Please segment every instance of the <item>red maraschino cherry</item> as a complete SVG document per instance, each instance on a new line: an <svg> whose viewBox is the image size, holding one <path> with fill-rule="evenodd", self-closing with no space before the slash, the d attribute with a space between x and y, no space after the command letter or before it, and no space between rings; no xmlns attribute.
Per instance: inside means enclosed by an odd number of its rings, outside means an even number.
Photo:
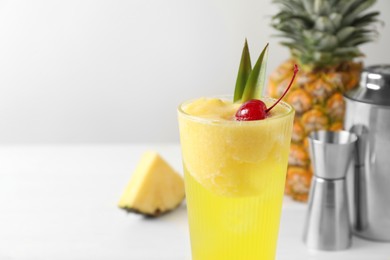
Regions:
<svg viewBox="0 0 390 260"><path fill-rule="evenodd" d="M266 118L268 114L283 98L289 90L295 78L298 71L298 67L295 63L294 68L294 73L292 78L288 86L280 98L269 108L267 108L264 102L260 100L256 99L252 99L246 102L241 105L236 113L235 118L238 121L245 121L262 120Z"/></svg>
<svg viewBox="0 0 390 260"><path fill-rule="evenodd" d="M266 118L266 110L267 108L264 102L260 100L256 99L251 99L243 104L237 111L235 116L236 120L241 121L245 121L260 120Z"/></svg>

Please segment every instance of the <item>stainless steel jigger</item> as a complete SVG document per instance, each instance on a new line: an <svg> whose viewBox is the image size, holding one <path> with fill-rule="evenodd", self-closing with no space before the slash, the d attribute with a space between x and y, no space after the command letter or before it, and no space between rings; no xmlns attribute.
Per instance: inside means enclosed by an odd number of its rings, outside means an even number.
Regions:
<svg viewBox="0 0 390 260"><path fill-rule="evenodd" d="M357 135L344 131L335 132L327 131L318 131L312 133L309 137L309 145L314 174L309 195L309 202L304 231L304 241L307 246L312 249L325 250L333 251L347 249L351 244L352 234L349 219L347 192L345 176L354 155L354 147L357 140Z"/></svg>

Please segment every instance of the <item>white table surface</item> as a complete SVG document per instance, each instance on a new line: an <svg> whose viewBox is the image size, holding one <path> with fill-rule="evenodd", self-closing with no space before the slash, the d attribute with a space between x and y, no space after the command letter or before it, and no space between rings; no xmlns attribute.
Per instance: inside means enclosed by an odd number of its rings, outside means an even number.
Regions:
<svg viewBox="0 0 390 260"><path fill-rule="evenodd" d="M181 172L181 156L178 144L152 144L136 145L132 144L110 145L89 144L87 145L16 145L0 146L0 260L19 259L123 259L130 260L154 259L162 260L191 259L185 205L171 213L156 219L147 219L138 215L128 214L117 208L116 204L142 153L147 150L156 150L175 168ZM287 198L284 202L277 253L277 260L353 260L390 260L390 243L379 243L364 240L354 237L352 248L338 252L324 252L308 250L301 240L306 205L294 202Z"/></svg>

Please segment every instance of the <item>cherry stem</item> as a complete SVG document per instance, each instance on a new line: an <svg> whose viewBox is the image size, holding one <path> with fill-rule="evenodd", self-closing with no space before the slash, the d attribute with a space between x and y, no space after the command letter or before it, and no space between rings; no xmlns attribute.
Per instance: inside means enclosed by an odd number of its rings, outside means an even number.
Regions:
<svg viewBox="0 0 390 260"><path fill-rule="evenodd" d="M266 113L267 113L277 105L283 98L287 93L292 85L296 76L296 75L299 70L297 64L294 64L294 74L288 86L282 95L270 108L266 109Z"/></svg>

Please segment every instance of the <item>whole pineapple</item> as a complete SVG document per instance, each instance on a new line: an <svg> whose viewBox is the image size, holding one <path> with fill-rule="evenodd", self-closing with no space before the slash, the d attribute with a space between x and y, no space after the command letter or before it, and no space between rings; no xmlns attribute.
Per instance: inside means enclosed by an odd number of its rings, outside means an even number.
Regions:
<svg viewBox="0 0 390 260"><path fill-rule="evenodd" d="M274 2L280 5L280 12L275 15L272 20L272 26L280 32L280 36L287 40L280 43L291 50L291 58L280 66L271 74L268 89L268 96L279 97L284 90L289 80L294 63L300 64L300 71L292 88L284 99L296 109L296 117L294 122L292 142L286 184L286 193L290 195L297 200L306 201L311 183L312 169L310 162L307 137L310 132L321 129L336 130L342 130L345 106L342 93L353 88L358 85L362 64L353 60L358 57L363 56L357 47L361 44L372 41L377 34L373 24L377 23L378 12L366 12L366 10L374 4L376 0L275 0Z"/></svg>

